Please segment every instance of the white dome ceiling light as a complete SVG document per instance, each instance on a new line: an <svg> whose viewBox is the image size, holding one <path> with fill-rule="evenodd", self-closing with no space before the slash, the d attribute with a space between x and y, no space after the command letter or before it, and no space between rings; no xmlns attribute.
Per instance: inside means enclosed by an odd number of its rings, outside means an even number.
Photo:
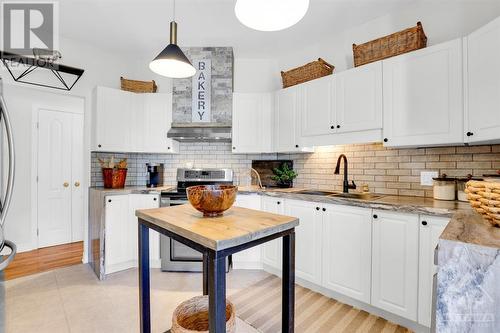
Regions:
<svg viewBox="0 0 500 333"><path fill-rule="evenodd" d="M309 0L237 0L235 7L235 14L239 21L244 25L250 28L261 31L277 31L285 29L294 25L300 21L305 15L309 6Z"/></svg>

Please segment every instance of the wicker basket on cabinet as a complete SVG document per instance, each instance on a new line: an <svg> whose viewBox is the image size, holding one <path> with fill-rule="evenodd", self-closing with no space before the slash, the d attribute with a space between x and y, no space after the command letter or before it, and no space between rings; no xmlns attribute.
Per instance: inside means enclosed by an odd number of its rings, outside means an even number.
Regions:
<svg viewBox="0 0 500 333"><path fill-rule="evenodd" d="M126 79L122 77L120 77L121 86L121 90L139 93L156 93L157 89L157 86L154 80L150 81L143 81Z"/></svg>
<svg viewBox="0 0 500 333"><path fill-rule="evenodd" d="M484 220L493 226L500 227L500 182L486 181L470 181L466 183L465 193L467 193L467 197L474 210L483 216Z"/></svg>
<svg viewBox="0 0 500 333"><path fill-rule="evenodd" d="M289 87L332 74L335 67L322 59L318 58L319 60L308 63L305 65L286 71L287 72L282 71L281 73L283 84L283 88Z"/></svg>
<svg viewBox="0 0 500 333"><path fill-rule="evenodd" d="M416 26L364 43L359 45L353 44L353 49L354 65L355 67L402 54L423 48L425 48L427 44L427 38L424 32L421 22L417 22Z"/></svg>

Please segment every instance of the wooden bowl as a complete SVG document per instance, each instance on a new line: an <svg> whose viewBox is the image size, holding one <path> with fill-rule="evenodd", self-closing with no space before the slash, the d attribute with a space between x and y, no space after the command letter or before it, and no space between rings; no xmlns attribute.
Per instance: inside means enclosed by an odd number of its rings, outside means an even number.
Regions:
<svg viewBox="0 0 500 333"><path fill-rule="evenodd" d="M202 185L198 186L187 187L187 193L188 199L192 206L199 211L202 212L204 217L210 217L221 216L224 212L232 206L235 200L238 189L238 187L233 185Z"/></svg>

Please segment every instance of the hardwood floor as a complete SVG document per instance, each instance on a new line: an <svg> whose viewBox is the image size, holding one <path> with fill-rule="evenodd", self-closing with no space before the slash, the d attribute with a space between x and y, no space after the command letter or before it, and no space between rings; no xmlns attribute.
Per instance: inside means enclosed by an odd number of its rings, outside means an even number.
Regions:
<svg viewBox="0 0 500 333"><path fill-rule="evenodd" d="M82 263L83 251L83 242L77 242L49 247L21 253L18 253L13 261L5 271L5 279L8 280L41 272Z"/></svg>

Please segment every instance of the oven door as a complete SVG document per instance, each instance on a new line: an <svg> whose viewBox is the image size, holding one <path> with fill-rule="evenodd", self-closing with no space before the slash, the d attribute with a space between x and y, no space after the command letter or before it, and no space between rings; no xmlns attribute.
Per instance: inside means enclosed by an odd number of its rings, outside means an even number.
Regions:
<svg viewBox="0 0 500 333"><path fill-rule="evenodd" d="M161 267L163 271L174 271L197 272L202 272L202 254L199 252L190 248L189 247L170 238L162 235L160 240L161 262ZM180 205L188 203L188 200L184 197L176 195L178 196L162 196L161 201L161 206L166 207Z"/></svg>

